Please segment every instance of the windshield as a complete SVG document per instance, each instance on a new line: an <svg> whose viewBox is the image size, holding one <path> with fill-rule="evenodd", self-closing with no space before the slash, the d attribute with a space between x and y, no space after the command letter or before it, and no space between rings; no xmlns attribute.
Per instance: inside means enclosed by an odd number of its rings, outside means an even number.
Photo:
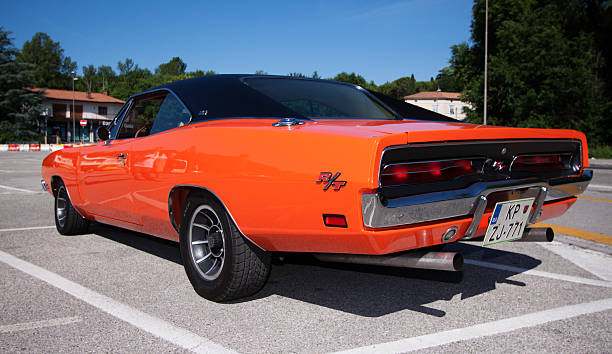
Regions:
<svg viewBox="0 0 612 354"><path fill-rule="evenodd" d="M356 118L379 119L399 119L396 115L367 94L353 86L325 81L314 80L279 78L245 78L243 82L254 89L295 112L309 118Z"/></svg>

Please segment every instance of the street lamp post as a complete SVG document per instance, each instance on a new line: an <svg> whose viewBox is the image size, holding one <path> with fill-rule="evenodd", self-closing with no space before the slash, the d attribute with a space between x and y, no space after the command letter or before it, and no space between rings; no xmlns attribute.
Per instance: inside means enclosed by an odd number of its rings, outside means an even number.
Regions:
<svg viewBox="0 0 612 354"><path fill-rule="evenodd" d="M73 130L71 140L74 141L76 136L75 116L75 86L74 82L79 79L75 77L75 73L76 72L72 71L72 77L73 75L72 84L73 97L72 102L72 114Z"/></svg>
<svg viewBox="0 0 612 354"><path fill-rule="evenodd" d="M484 75L484 112L483 121L484 125L487 125L487 82L488 76L487 78L488 60L488 0L486 0L485 19L485 52Z"/></svg>
<svg viewBox="0 0 612 354"><path fill-rule="evenodd" d="M48 108L42 112L42 114L44 117L45 122L44 127L44 144L48 144L48 135L47 131L48 123Z"/></svg>

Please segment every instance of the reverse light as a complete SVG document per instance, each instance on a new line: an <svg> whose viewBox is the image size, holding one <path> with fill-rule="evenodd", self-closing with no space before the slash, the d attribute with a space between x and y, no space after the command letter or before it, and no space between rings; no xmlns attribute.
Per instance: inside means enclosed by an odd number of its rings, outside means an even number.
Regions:
<svg viewBox="0 0 612 354"><path fill-rule="evenodd" d="M460 160L449 160L409 163L390 164L384 167L381 174L381 185L384 186L415 183L451 180L459 176L474 174L478 172L471 160L465 159Z"/></svg>
<svg viewBox="0 0 612 354"><path fill-rule="evenodd" d="M511 169L513 171L548 171L570 169L571 154L552 154L550 155L525 155L517 157L512 164ZM575 171L579 170L580 166L572 166Z"/></svg>
<svg viewBox="0 0 612 354"><path fill-rule="evenodd" d="M347 224L346 219L344 215L330 214L323 214L323 219L325 226L332 227L339 227L346 228Z"/></svg>

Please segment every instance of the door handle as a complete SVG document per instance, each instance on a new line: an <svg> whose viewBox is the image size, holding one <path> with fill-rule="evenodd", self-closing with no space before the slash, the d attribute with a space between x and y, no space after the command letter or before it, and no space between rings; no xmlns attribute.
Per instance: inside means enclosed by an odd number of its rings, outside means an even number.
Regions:
<svg viewBox="0 0 612 354"><path fill-rule="evenodd" d="M117 155L116 153L117 160L120 160L123 164L125 167L127 155L126 153L118 153Z"/></svg>

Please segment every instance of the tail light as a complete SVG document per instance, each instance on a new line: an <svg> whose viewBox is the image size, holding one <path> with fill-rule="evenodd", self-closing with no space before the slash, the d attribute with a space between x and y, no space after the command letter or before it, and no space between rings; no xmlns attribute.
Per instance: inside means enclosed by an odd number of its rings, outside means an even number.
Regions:
<svg viewBox="0 0 612 354"><path fill-rule="evenodd" d="M460 176L478 173L472 161L467 159L449 160L422 162L392 164L384 167L381 174L381 185L385 186L414 183L427 182L444 181L451 180Z"/></svg>
<svg viewBox="0 0 612 354"><path fill-rule="evenodd" d="M511 171L550 171L571 169L576 173L580 168L580 163L572 163L572 154L553 154L551 155L525 155L516 157L511 166Z"/></svg>

